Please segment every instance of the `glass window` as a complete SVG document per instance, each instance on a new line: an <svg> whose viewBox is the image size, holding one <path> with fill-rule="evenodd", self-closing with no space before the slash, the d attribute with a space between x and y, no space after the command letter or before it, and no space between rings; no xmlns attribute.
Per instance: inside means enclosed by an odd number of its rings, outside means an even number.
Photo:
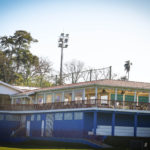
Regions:
<svg viewBox="0 0 150 150"><path fill-rule="evenodd" d="M46 103L51 103L52 101L52 94L47 94L46 97Z"/></svg>
<svg viewBox="0 0 150 150"><path fill-rule="evenodd" d="M41 119L41 115L39 113L37 116L37 121L40 121Z"/></svg>
<svg viewBox="0 0 150 150"><path fill-rule="evenodd" d="M72 120L72 113L64 113L64 120Z"/></svg>
<svg viewBox="0 0 150 150"><path fill-rule="evenodd" d="M55 93L55 98L54 102L61 102L62 97L62 93Z"/></svg>
<svg viewBox="0 0 150 150"><path fill-rule="evenodd" d="M81 112L74 112L74 120L82 120L83 118L83 113Z"/></svg>
<svg viewBox="0 0 150 150"><path fill-rule="evenodd" d="M65 102L73 100L72 99L72 91L65 91L64 94L64 100Z"/></svg>
<svg viewBox="0 0 150 150"><path fill-rule="evenodd" d="M95 88L85 88L85 99L90 100L91 99L95 99Z"/></svg>
<svg viewBox="0 0 150 150"><path fill-rule="evenodd" d="M55 113L55 120L63 120L63 113Z"/></svg>
<svg viewBox="0 0 150 150"><path fill-rule="evenodd" d="M43 104L44 100L44 95L43 94L41 95L37 95L37 103L39 104Z"/></svg>
<svg viewBox="0 0 150 150"><path fill-rule="evenodd" d="M79 90L74 90L75 94L75 100L82 100L83 93L83 89L77 89Z"/></svg>

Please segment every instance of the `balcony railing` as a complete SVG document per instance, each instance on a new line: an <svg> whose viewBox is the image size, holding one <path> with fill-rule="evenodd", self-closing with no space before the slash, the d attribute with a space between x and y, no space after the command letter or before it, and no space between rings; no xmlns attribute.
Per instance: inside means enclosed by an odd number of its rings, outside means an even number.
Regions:
<svg viewBox="0 0 150 150"><path fill-rule="evenodd" d="M61 102L48 103L40 104L14 104L0 105L0 110L20 111L33 110L47 110L60 109L77 108L92 108L90 107L105 108L121 109L136 110L149 110L150 112L150 103L140 102L135 102L121 101L109 100L95 99L91 99L89 100L79 100L75 101Z"/></svg>

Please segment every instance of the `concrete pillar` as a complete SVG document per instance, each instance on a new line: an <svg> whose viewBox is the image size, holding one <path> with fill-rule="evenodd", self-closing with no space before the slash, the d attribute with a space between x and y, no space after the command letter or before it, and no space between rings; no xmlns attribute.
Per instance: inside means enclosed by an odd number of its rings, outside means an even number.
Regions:
<svg viewBox="0 0 150 150"><path fill-rule="evenodd" d="M134 102L138 102L136 100L136 90L134 93Z"/></svg>
<svg viewBox="0 0 150 150"><path fill-rule="evenodd" d="M43 103L46 103L46 93L44 93L43 99Z"/></svg>
<svg viewBox="0 0 150 150"><path fill-rule="evenodd" d="M115 90L115 100L116 102L118 98L117 97L117 87Z"/></svg>
<svg viewBox="0 0 150 150"><path fill-rule="evenodd" d="M82 100L85 100L85 87L83 90L82 96Z"/></svg>
<svg viewBox="0 0 150 150"><path fill-rule="evenodd" d="M72 91L72 101L76 100L75 99L75 93L73 89Z"/></svg>
<svg viewBox="0 0 150 150"><path fill-rule="evenodd" d="M97 99L97 90L98 90L96 86L95 88L95 99Z"/></svg>
<svg viewBox="0 0 150 150"><path fill-rule="evenodd" d="M96 135L97 122L97 111L94 111L93 126L94 131L94 135Z"/></svg>
<svg viewBox="0 0 150 150"><path fill-rule="evenodd" d="M14 98L12 96L11 100L11 104L14 104Z"/></svg>
<svg viewBox="0 0 150 150"><path fill-rule="evenodd" d="M55 100L55 93L52 93L52 101L54 104Z"/></svg>
<svg viewBox="0 0 150 150"><path fill-rule="evenodd" d="M135 113L134 118L134 137L138 136L137 135L137 127L138 119L138 115L139 114Z"/></svg>
<svg viewBox="0 0 150 150"><path fill-rule="evenodd" d="M114 111L112 114L112 136L114 136L115 130L115 117L116 115Z"/></svg>
<svg viewBox="0 0 150 150"><path fill-rule="evenodd" d="M61 102L64 102L64 92L62 92L62 95Z"/></svg>

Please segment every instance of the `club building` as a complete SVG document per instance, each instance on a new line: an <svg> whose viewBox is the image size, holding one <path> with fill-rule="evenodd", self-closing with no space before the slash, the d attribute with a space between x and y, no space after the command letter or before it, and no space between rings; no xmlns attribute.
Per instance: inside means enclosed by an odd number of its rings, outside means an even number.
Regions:
<svg viewBox="0 0 150 150"><path fill-rule="evenodd" d="M64 85L45 88L23 92L19 91L10 95L10 104L6 102L6 103L3 102L0 106L0 139L7 140L14 137L22 137L26 138L31 137L37 137L42 138L46 137L73 138L80 138L103 136L123 136L146 137L150 137L150 83L128 81L116 80L98 80L96 81L92 81L84 82L73 84L68 84Z"/></svg>

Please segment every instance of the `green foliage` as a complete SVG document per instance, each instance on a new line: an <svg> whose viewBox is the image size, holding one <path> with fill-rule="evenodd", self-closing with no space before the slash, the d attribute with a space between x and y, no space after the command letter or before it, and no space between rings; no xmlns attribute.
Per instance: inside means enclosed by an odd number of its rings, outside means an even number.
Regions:
<svg viewBox="0 0 150 150"><path fill-rule="evenodd" d="M21 30L17 31L16 31L13 36L6 36L0 37L0 80L1 80L7 83L14 84L18 85L35 86L34 82L35 78L42 78L42 80L40 84L37 84L41 86L43 81L45 80L45 76L51 71L51 63L50 65L48 61L45 68L43 66L44 70L48 66L49 69L45 72L41 74L39 73L40 63L41 63L39 58L31 53L29 49L30 49L30 47L31 43L38 42L38 41L31 36L28 32Z"/></svg>

